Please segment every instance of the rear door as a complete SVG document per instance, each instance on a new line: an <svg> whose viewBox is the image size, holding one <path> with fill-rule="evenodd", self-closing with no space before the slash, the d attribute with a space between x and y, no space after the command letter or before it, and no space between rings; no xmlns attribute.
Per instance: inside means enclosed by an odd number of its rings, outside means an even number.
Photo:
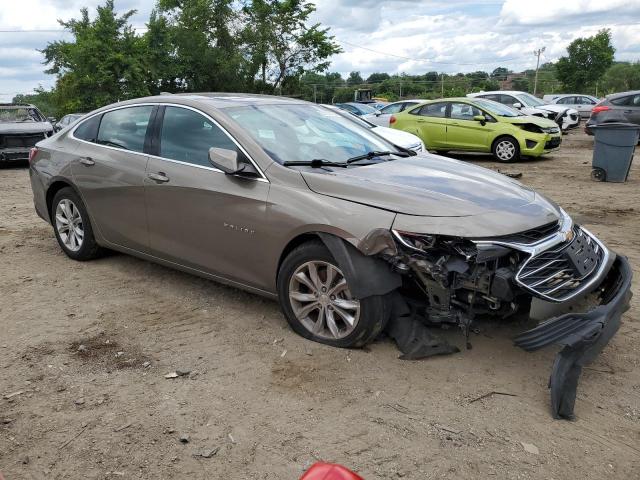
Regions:
<svg viewBox="0 0 640 480"><path fill-rule="evenodd" d="M611 100L611 104L618 110L621 110L626 120L632 123L640 124L640 94L634 94L622 98Z"/></svg>
<svg viewBox="0 0 640 480"><path fill-rule="evenodd" d="M158 114L159 128L155 137L158 141L156 149L150 158L145 183L151 252L160 258L248 285L257 286L253 269L259 269L271 259L265 259L260 246L264 240L264 219L270 183L261 176L254 178L242 178L226 174L212 166L208 158L209 148L214 147L237 151L241 159L250 164L246 154L212 118L194 109L176 106L165 106Z"/></svg>
<svg viewBox="0 0 640 480"><path fill-rule="evenodd" d="M416 131L418 136L422 139L428 149L447 148L446 137L446 132L447 122L446 113L448 106L448 102L427 103L418 109L410 110L408 113L415 116Z"/></svg>
<svg viewBox="0 0 640 480"><path fill-rule="evenodd" d="M466 103L458 102L452 102L448 113L446 142L448 146L454 149L481 151L488 150L488 137L491 127L490 122L483 125L480 121L473 120L473 116L484 115L483 111L474 106Z"/></svg>
<svg viewBox="0 0 640 480"><path fill-rule="evenodd" d="M152 105L141 105L118 108L90 118L79 125L73 132L73 137L78 140L79 146L75 152L76 158L72 163L72 173L95 226L107 241L120 246L143 252L148 251L148 237L145 204L144 185L148 156L144 153L144 149L151 118L157 108Z"/></svg>

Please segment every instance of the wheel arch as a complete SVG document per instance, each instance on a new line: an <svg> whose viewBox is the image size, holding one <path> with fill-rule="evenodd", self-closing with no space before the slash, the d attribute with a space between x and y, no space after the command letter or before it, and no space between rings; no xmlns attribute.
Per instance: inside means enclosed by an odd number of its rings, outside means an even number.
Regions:
<svg viewBox="0 0 640 480"><path fill-rule="evenodd" d="M46 200L47 214L49 218L49 223L52 223L53 220L51 215L53 199L58 192L62 189L68 187L72 189L82 198L79 192L73 184L65 179L59 178L52 181L49 185L47 189L45 198Z"/></svg>
<svg viewBox="0 0 640 480"><path fill-rule="evenodd" d="M392 270L389 263L375 256L365 255L346 239L334 233L319 231L300 233L289 241L280 255L276 276L279 275L282 263L289 253L299 246L310 241L321 241L330 252L349 283L350 289L355 298L360 299L375 295L384 295L402 286L402 279L400 275Z"/></svg>
<svg viewBox="0 0 640 480"><path fill-rule="evenodd" d="M501 140L507 138L513 140L518 146L520 150L522 150L522 146L520 140L514 135L510 133L501 133L498 135L492 140L491 145L491 152L494 152L494 149L497 143Z"/></svg>

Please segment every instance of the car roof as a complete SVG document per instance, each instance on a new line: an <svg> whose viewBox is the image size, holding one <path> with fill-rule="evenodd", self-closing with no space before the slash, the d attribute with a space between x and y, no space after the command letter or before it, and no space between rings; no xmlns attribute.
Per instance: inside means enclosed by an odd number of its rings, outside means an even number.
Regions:
<svg viewBox="0 0 640 480"><path fill-rule="evenodd" d="M29 104L25 104L5 103L0 103L0 107L3 108L36 108L35 105Z"/></svg>
<svg viewBox="0 0 640 480"><path fill-rule="evenodd" d="M492 91L487 91L475 92L468 95L474 95L489 94L499 94L497 93L506 94L522 94L527 93L529 92L510 90L496 90Z"/></svg>
<svg viewBox="0 0 640 480"><path fill-rule="evenodd" d="M138 98L121 102L113 105L128 105L140 103L170 103L190 105L195 102L204 104L219 109L251 105L270 104L307 104L311 102L286 97L256 94L236 93L200 92L198 93L160 94L161 95Z"/></svg>
<svg viewBox="0 0 640 480"><path fill-rule="evenodd" d="M607 94L607 99L615 99L632 95L636 95L640 94L640 90L634 90L632 91L620 92L608 95Z"/></svg>

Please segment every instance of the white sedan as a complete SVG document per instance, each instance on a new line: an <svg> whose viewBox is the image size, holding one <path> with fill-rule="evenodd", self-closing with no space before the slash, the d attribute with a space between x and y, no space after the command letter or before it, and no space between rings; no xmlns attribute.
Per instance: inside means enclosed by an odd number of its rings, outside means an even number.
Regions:
<svg viewBox="0 0 640 480"><path fill-rule="evenodd" d="M376 112L363 115L360 117L371 123L384 127L388 127L390 123L389 122L392 115L403 111L425 101L421 99L412 99L410 100L404 100L391 103Z"/></svg>
<svg viewBox="0 0 640 480"><path fill-rule="evenodd" d="M363 117L359 117L347 111L332 105L324 105L325 107L358 124L365 127L394 144L400 147L418 152L426 152L426 147L420 138L413 134L399 130L373 124ZM414 102L421 102L417 100Z"/></svg>

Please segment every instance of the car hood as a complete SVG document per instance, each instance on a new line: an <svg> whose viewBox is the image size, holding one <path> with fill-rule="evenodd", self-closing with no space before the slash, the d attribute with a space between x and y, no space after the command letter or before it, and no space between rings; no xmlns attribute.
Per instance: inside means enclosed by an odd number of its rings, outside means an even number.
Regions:
<svg viewBox="0 0 640 480"><path fill-rule="evenodd" d="M501 120L515 125L528 124L533 124L543 128L558 127L558 125L552 120L545 118L537 116L529 115L522 115L524 116L512 117L500 117Z"/></svg>
<svg viewBox="0 0 640 480"><path fill-rule="evenodd" d="M52 131L53 129L52 125L48 122L0 122L0 134L27 133L40 133Z"/></svg>
<svg viewBox="0 0 640 480"><path fill-rule="evenodd" d="M481 167L435 155L425 154L367 166L344 169L338 168L329 170L305 169L300 172L311 190L317 193L409 215L433 217L466 217L486 214L492 212L512 213L518 216L531 216L531 220L537 222L536 217L560 217L558 207L527 187L503 175Z"/></svg>
<svg viewBox="0 0 640 480"><path fill-rule="evenodd" d="M406 148L414 147L422 143L421 139L415 135L404 131L381 126L377 126L370 129L375 133L396 145Z"/></svg>
<svg viewBox="0 0 640 480"><path fill-rule="evenodd" d="M565 111L569 111L569 113L577 113L577 110L560 105L550 104L547 105L534 107L530 107L530 108L540 110L557 113L560 113Z"/></svg>

